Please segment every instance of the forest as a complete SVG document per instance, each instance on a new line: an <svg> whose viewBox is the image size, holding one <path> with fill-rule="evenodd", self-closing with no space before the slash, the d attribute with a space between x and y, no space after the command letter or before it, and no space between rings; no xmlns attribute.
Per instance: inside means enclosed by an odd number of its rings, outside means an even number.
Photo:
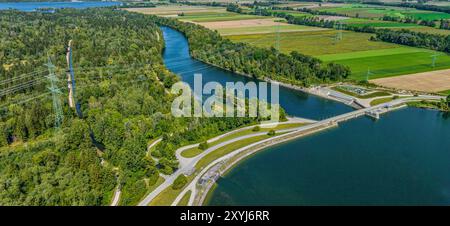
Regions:
<svg viewBox="0 0 450 226"><path fill-rule="evenodd" d="M171 102L177 96L167 91L180 78L163 67L162 54L164 46L162 34L153 17L135 13L104 8L100 9L62 9L52 13L36 12L2 11L0 17L0 205L109 205L116 186L121 188L121 205L136 205L158 179L160 173L170 174L179 166L173 153L176 148L186 144L199 142L238 127L257 123L260 118L176 118L170 112ZM66 50L69 40L73 41L73 60L76 83L75 101L81 106L81 118L68 106ZM56 67L56 84L61 92L55 99L60 101L63 119L61 126L55 129L56 112L49 92L50 82L46 64L49 58ZM164 138L152 155L157 156L156 161L147 152L147 143L160 137Z"/></svg>

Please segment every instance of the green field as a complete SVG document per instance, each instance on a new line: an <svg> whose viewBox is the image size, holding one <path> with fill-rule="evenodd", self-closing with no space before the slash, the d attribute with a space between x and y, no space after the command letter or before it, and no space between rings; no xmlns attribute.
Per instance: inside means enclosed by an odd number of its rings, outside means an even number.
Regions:
<svg viewBox="0 0 450 226"><path fill-rule="evenodd" d="M297 51L304 54L316 56L320 55L353 52L357 51L372 50L387 49L396 47L397 45L388 43L369 41L372 34L346 31L342 31L342 40L336 41L335 39L339 31L328 29L327 30L317 31L306 31L300 32L280 33L280 50L285 53L289 53L292 51ZM261 47L270 47L275 45L276 35L272 33L273 34L263 34L243 35L227 36L230 40L238 42L246 42Z"/></svg>
<svg viewBox="0 0 450 226"><path fill-rule="evenodd" d="M369 79L379 78L398 75L408 74L450 68L450 56L444 55L439 56L436 61L435 68L431 67L432 56L435 52L430 50L408 47L402 47L390 49L357 52L350 54L338 54L318 57L329 62L333 62L349 66L351 68L352 72L351 78L358 80L365 80L367 76L368 71L370 71Z"/></svg>
<svg viewBox="0 0 450 226"><path fill-rule="evenodd" d="M369 26L377 28L392 28L396 27L400 28L419 27L424 27L414 24L403 23L397 22L385 21L372 19L352 18L350 19L339 20L344 24L346 24L351 25L356 27L360 27Z"/></svg>

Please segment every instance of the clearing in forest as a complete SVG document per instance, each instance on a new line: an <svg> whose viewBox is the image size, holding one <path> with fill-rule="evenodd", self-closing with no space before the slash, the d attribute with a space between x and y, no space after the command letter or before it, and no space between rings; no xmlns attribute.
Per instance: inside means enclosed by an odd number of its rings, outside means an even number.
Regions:
<svg viewBox="0 0 450 226"><path fill-rule="evenodd" d="M394 77L371 80L369 81L381 86L400 89L413 90L427 92L436 92L445 91L450 89L450 71L449 69L443 70L428 72L406 75Z"/></svg>

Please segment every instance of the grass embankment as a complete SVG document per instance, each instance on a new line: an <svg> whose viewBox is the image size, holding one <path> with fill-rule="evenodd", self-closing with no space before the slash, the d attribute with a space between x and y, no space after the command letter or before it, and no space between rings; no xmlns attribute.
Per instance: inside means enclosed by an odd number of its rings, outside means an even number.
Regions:
<svg viewBox="0 0 450 226"><path fill-rule="evenodd" d="M221 138L216 141L207 144L211 147L216 145L241 136L257 133L262 132L267 132L272 129L277 130L288 129L298 127L305 125L305 123L290 123L288 124L283 124L279 125L274 128L266 128L262 127L257 131L253 131L253 128L251 128L234 133ZM201 150L198 146L196 147L185 150L180 155L186 158L191 158L196 156L205 150Z"/></svg>
<svg viewBox="0 0 450 226"><path fill-rule="evenodd" d="M177 206L187 206L191 195L191 191L190 191L186 192L186 193L180 201Z"/></svg>
<svg viewBox="0 0 450 226"><path fill-rule="evenodd" d="M235 142L222 147L208 154L201 159L195 166L196 170L200 170L204 167L205 167L213 161L231 152L256 142L264 140L269 138L273 136L265 135L260 135Z"/></svg>
<svg viewBox="0 0 450 226"><path fill-rule="evenodd" d="M410 107L424 108L429 109L444 110L441 107L440 102L436 101L427 101L423 100L423 101L410 102L406 104Z"/></svg>
<svg viewBox="0 0 450 226"><path fill-rule="evenodd" d="M446 95L444 96L450 95L450 90L448 90L439 92L441 94Z"/></svg>
<svg viewBox="0 0 450 226"><path fill-rule="evenodd" d="M395 98L391 97L385 97L387 98L382 98L376 99L370 102L370 105L373 106L381 104L386 103L393 100Z"/></svg>
<svg viewBox="0 0 450 226"><path fill-rule="evenodd" d="M178 189L174 189L172 185L168 187L156 196L149 204L149 206L169 206L174 202L176 198L183 189L192 181L195 176L191 175L186 177L187 181L183 187Z"/></svg>
<svg viewBox="0 0 450 226"><path fill-rule="evenodd" d="M360 95L356 93L349 91L339 87L334 87L330 88L332 89L339 92L352 96L363 99L367 99L376 97L387 96L391 95L391 93L382 91L377 91L370 93L366 95Z"/></svg>
<svg viewBox="0 0 450 226"><path fill-rule="evenodd" d="M222 147L210 153L203 158L197 163L195 167L198 173L201 168L205 167L213 161L218 158L232 152L233 151L256 142L269 138L274 136L265 135L260 135L262 136L257 136L235 142ZM149 203L150 206L166 206L171 205L182 190L190 183L191 183L195 176L193 173L192 175L188 176L186 185L183 188L174 190L172 186L169 187L164 190ZM281 133L277 133L275 136L281 135Z"/></svg>

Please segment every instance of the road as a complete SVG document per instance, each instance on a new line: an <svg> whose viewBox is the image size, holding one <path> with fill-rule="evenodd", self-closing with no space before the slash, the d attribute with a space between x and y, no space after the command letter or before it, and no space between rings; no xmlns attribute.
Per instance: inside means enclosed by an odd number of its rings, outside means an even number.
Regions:
<svg viewBox="0 0 450 226"><path fill-rule="evenodd" d="M121 190L118 188L117 188L114 194L113 200L110 206L117 206L119 202L121 193Z"/></svg>
<svg viewBox="0 0 450 226"><path fill-rule="evenodd" d="M191 174L195 170L195 166L203 157L212 152L222 147L235 142L245 139L253 137L267 134L267 131L265 131L246 135L231 139L216 145L207 149L200 154L192 158L185 158L181 156L181 152L190 148L196 147L200 144L196 144L185 146L176 150L176 156L179 162L179 169L171 175L165 177L165 181L153 191L144 198L138 205L141 206L145 206L149 204L158 194L173 184L173 183L178 176L182 174ZM213 142L219 139L234 133L244 130L250 129L254 127L255 125L247 127L232 131L208 140L208 142ZM294 128L279 130L276 132L289 132L293 131L298 130L298 127ZM279 124L284 124L304 122L297 118L294 121L282 122ZM313 120L306 120L310 122Z"/></svg>
<svg viewBox="0 0 450 226"><path fill-rule="evenodd" d="M185 150L197 146L198 144L191 145L180 148L175 152L180 161L180 168L173 174L167 177L164 182L142 200L139 204L139 206L146 206L160 193L165 189L172 185L175 179L182 174L191 174L195 166L203 157L219 148L234 142L256 136L267 134L267 132L260 132L231 139L222 143L216 145L207 149L200 154L192 158L183 158L180 153ZM378 105L356 110L307 125L305 125L300 127L276 131L279 132L294 132L305 131L344 121L364 115L369 111L373 111L385 108L388 109L393 106L400 105L413 101L428 100L439 100L443 98L442 96L422 95L416 97L402 98ZM274 139L278 139L282 136L289 135L290 133L266 139L249 145L245 147L241 148L215 160L216 163L224 159L231 154L236 154L254 146ZM188 186L189 189L183 189L182 194L193 188L195 189L195 184L201 176L211 165L211 163L200 172ZM230 132L209 140L208 142L213 142L233 132ZM237 130L241 132L244 128ZM195 195L193 192L191 196Z"/></svg>

